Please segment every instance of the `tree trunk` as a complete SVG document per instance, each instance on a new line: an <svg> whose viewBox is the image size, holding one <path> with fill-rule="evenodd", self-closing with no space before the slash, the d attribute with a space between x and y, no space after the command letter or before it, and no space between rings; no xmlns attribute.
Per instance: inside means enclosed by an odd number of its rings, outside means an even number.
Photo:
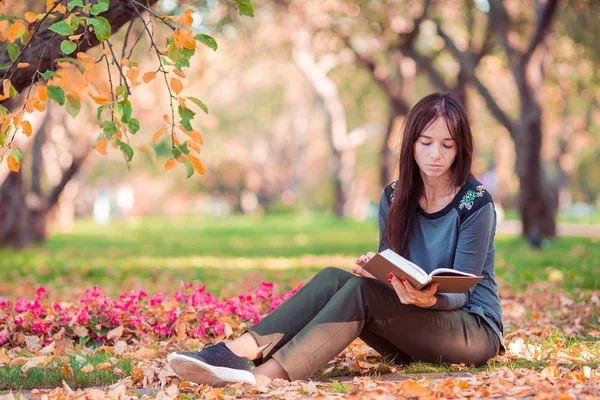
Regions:
<svg viewBox="0 0 600 400"><path fill-rule="evenodd" d="M312 33L308 31L299 31L294 38L292 56L297 65L311 83L315 91L321 100L327 119L327 132L332 151L331 158L331 168L333 176L335 197L334 206L334 211L337 216L345 216L350 208L348 203L354 178L354 171L357 149L366 139L374 128L368 124L348 132L348 128L344 106L340 98L336 84L328 75L329 71L336 65L343 61L341 56L331 55L327 59L316 62L312 46Z"/></svg>
<svg viewBox="0 0 600 400"><path fill-rule="evenodd" d="M466 111L467 109L467 85L469 81L469 76L468 72L461 68L458 75L458 80L456 86L450 92L460 101Z"/></svg>
<svg viewBox="0 0 600 400"><path fill-rule="evenodd" d="M79 171L89 153L88 149L82 156L73 159L71 166L65 171L58 185L54 187L48 196L44 198L27 189L23 183L23 172L11 172L0 187L0 247L11 247L22 248L34 241L43 241L48 237L47 224L47 218L49 213L58 203L60 196L67 184Z"/></svg>
<svg viewBox="0 0 600 400"><path fill-rule="evenodd" d="M390 137L394 136L398 137L400 133L396 127L395 123L396 119L407 114L408 110L393 100L391 102L389 117L387 125L380 151L380 183L382 187L387 187L393 179L392 175L393 171L393 165L396 164L392 158L394 155L393 151L390 149L389 144Z"/></svg>
<svg viewBox="0 0 600 400"><path fill-rule="evenodd" d="M542 137L541 108L532 98L522 99L523 111L520 124L516 129L516 171L519 178L520 186L518 201L518 205L523 227L522 234L532 236L539 235L547 237L556 236L556 224L555 219L558 206L558 194L555 187L547 182L543 168L541 155Z"/></svg>
<svg viewBox="0 0 600 400"><path fill-rule="evenodd" d="M27 205L25 193L23 185L22 173L11 172L6 179L0 188L0 247L9 246L19 248L24 247L33 241L43 240L47 237L46 220L46 214L45 210L31 210Z"/></svg>

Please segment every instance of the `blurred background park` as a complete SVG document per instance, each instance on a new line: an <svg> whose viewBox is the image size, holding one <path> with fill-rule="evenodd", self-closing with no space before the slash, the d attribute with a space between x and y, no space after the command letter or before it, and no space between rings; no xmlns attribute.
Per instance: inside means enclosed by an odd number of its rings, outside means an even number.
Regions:
<svg viewBox="0 0 600 400"><path fill-rule="evenodd" d="M275 282L281 290L295 287L326 265L350 268L357 256L377 249L377 205L382 188L394 179L401 125L410 107L425 95L435 91L452 92L466 106L477 146L473 173L493 194L498 215L497 274L505 287L523 291L530 282L546 282L568 290L600 288L600 94L598 64L600 57L600 1L563 1L425 1L341 0L253 1L254 18L242 18L225 2L160 0L157 6L162 12L179 16L184 9L194 8L194 32L210 34L218 43L217 51L206 48L194 55L184 81L184 92L202 99L210 111L197 117L195 127L203 136L202 160L206 174L186 179L181 165L167 172L164 167L172 146L166 136L154 144L151 139L169 109L167 89L159 78L137 89L131 98L141 128L130 144L138 151L129 165L118 150L100 156L92 147L99 131L94 103L84 100L76 119L66 109L48 103L46 112L34 114L32 137L18 137L25 156L20 173L10 172L4 162L0 168L0 297L32 297L38 285L45 285L53 299L74 299L96 283L112 296L140 286L147 291L175 292L181 280L205 283L213 294L228 296L258 285L262 280ZM144 37L131 56L143 70L156 68ZM118 48L126 38L135 42L144 28L140 21L113 34L112 43ZM37 1L6 1L7 13L19 14L38 7ZM0 21L0 43L7 41L7 21ZM108 90L108 78L99 74L97 85ZM157 42L164 27L155 23Z"/></svg>

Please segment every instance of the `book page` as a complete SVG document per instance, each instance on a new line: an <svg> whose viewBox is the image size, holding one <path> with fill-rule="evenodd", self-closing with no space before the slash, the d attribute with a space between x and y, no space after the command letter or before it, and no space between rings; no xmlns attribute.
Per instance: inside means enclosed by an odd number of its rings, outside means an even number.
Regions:
<svg viewBox="0 0 600 400"><path fill-rule="evenodd" d="M447 268L438 268L431 272L428 276L431 277L438 275L462 276L472 277L476 277L476 275L469 273L464 272L453 269Z"/></svg>
<svg viewBox="0 0 600 400"><path fill-rule="evenodd" d="M407 273L411 275L420 282L424 284L430 280L430 276L428 274L415 264L389 249L387 249L380 253L380 254L389 261L395 265L402 269Z"/></svg>

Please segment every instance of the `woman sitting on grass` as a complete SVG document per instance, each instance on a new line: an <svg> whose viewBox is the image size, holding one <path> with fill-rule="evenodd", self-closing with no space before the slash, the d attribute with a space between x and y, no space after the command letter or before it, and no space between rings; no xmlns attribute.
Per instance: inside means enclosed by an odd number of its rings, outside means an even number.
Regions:
<svg viewBox="0 0 600 400"><path fill-rule="evenodd" d="M410 112L405 122L399 160L399 178L384 189L379 204L380 251L390 248L429 272L439 267L449 267L484 277L465 293L436 293L437 283L419 291L407 281L391 276L392 289L361 269L374 253L359 257L352 272L330 267L323 269L294 295L235 340L208 345L200 352L179 352L170 354L168 359L172 368L182 379L212 386L236 382L262 385L277 377L289 380L307 379L342 351L358 337L383 356L400 364L416 361L481 365L504 350L501 310L494 270L496 216L491 196L471 174L473 146L470 126L461 104L447 94L434 93L420 100ZM249 360L255 361L252 369Z"/></svg>

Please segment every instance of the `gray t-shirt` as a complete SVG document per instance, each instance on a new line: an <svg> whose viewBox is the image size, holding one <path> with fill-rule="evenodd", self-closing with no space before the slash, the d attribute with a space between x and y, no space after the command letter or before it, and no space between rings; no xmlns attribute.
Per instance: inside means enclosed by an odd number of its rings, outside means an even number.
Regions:
<svg viewBox="0 0 600 400"><path fill-rule="evenodd" d="M416 211L418 215L409 244L409 259L428 273L437 268L446 267L482 276L484 278L465 293L436 293L437 302L431 309L444 311L462 309L470 313L480 315L495 332L500 340L501 352L504 352L502 314L495 274L494 262L495 252L494 238L496 226L496 214L492 198L483 185L474 178L470 178L448 205L440 211L433 213L426 213L419 207ZM379 205L380 251L388 248L387 242L381 240L388 216L390 205L396 191L396 180L383 190Z"/></svg>

